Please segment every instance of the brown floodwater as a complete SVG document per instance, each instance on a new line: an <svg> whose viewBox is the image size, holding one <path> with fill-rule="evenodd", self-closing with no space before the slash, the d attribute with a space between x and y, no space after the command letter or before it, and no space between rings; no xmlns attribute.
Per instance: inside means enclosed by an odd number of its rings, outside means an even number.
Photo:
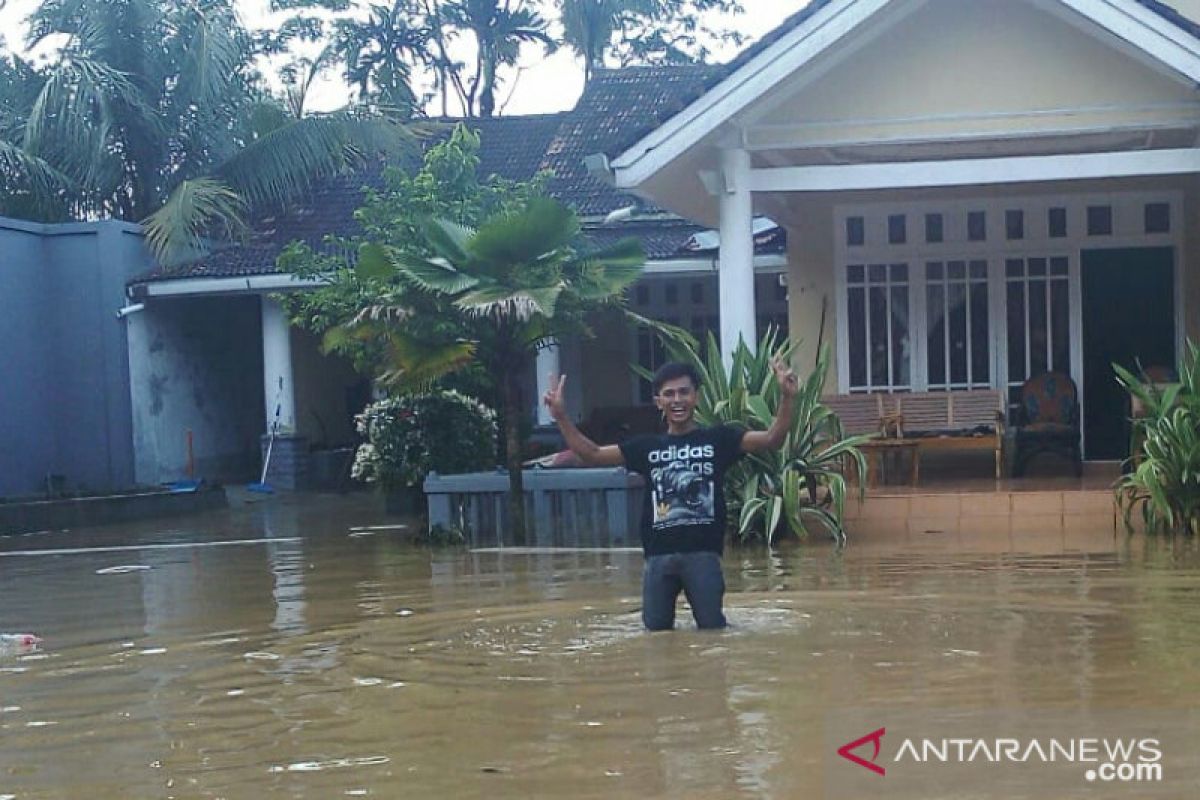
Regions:
<svg viewBox="0 0 1200 800"><path fill-rule="evenodd" d="M369 496L235 500L231 510L182 520L0 539L0 633L33 632L46 640L36 653L0 652L0 799L44 798L469 797L822 797L829 769L842 768L824 733L829 714L845 709L1101 709L1167 712L1200 710L1200 558L1195 541L1131 538L1105 530L1070 539L1032 532L1003 547L978 539L860 535L842 552L820 541L775 551L751 549L726 553L730 630L699 634L682 608L675 633L643 634L638 616L641 556L630 552L497 553L415 548Z"/></svg>

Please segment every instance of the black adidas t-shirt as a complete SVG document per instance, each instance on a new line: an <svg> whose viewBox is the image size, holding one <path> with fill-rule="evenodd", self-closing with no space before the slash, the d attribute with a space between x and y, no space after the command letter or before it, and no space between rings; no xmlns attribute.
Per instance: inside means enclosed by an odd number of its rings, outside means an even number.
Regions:
<svg viewBox="0 0 1200 800"><path fill-rule="evenodd" d="M647 481L642 520L642 537L645 556L684 552L709 551L719 553L723 551L726 516L723 483L726 471L741 455L740 446L745 430L738 426L723 425L709 428L700 427L684 435L659 434L635 437L619 445L628 470L644 475Z"/></svg>

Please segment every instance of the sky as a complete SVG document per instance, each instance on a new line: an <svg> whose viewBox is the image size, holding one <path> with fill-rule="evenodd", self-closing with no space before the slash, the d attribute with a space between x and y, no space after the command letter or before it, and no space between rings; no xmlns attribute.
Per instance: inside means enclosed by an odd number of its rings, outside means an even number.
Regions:
<svg viewBox="0 0 1200 800"><path fill-rule="evenodd" d="M523 55L519 68L519 77L514 87L511 81L501 88L498 98L504 114L529 114L554 112L572 108L583 88L583 72L581 63L570 53L564 50L548 58L541 55L536 48L531 48ZM733 26L753 41L772 29L788 16L807 4L807 0L742 0L747 12L736 18ZM8 46L14 48L24 41L24 27L22 22L31 10L37 7L39 0L0 0L0 29ZM330 110L345 104L346 92L343 84L335 78L326 80L314 90L309 107L315 110ZM238 5L246 24L252 27L265 27L270 24L269 0L240 0ZM725 61L736 55L737 47L717 52L717 61Z"/></svg>

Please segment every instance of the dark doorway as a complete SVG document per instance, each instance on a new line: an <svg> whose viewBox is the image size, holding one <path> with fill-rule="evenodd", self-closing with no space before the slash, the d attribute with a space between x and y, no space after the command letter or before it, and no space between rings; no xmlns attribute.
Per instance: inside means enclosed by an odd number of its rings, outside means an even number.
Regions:
<svg viewBox="0 0 1200 800"><path fill-rule="evenodd" d="M1116 363L1136 371L1138 367L1175 366L1174 249L1167 247L1083 251L1082 257L1082 321L1085 457L1090 460L1124 460L1129 451L1128 401L1126 393L1116 382L1112 364Z"/></svg>

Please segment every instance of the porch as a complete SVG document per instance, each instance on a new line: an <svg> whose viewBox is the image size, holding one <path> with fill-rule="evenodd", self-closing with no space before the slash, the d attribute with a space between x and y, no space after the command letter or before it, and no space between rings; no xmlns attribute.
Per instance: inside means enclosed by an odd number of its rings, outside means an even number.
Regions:
<svg viewBox="0 0 1200 800"><path fill-rule="evenodd" d="M884 486L870 491L863 502L856 497L846 503L846 525L848 534L856 539L905 536L915 543L925 540L952 541L967 548L1007 550L1028 541L1059 542L1069 550L1073 541L1080 545L1101 535L1112 535L1125 531L1112 488L1120 473L1113 465L1089 465L1082 477L1067 477L1050 473L1018 479L998 480L986 477L954 477L945 473L933 476L921 486Z"/></svg>

